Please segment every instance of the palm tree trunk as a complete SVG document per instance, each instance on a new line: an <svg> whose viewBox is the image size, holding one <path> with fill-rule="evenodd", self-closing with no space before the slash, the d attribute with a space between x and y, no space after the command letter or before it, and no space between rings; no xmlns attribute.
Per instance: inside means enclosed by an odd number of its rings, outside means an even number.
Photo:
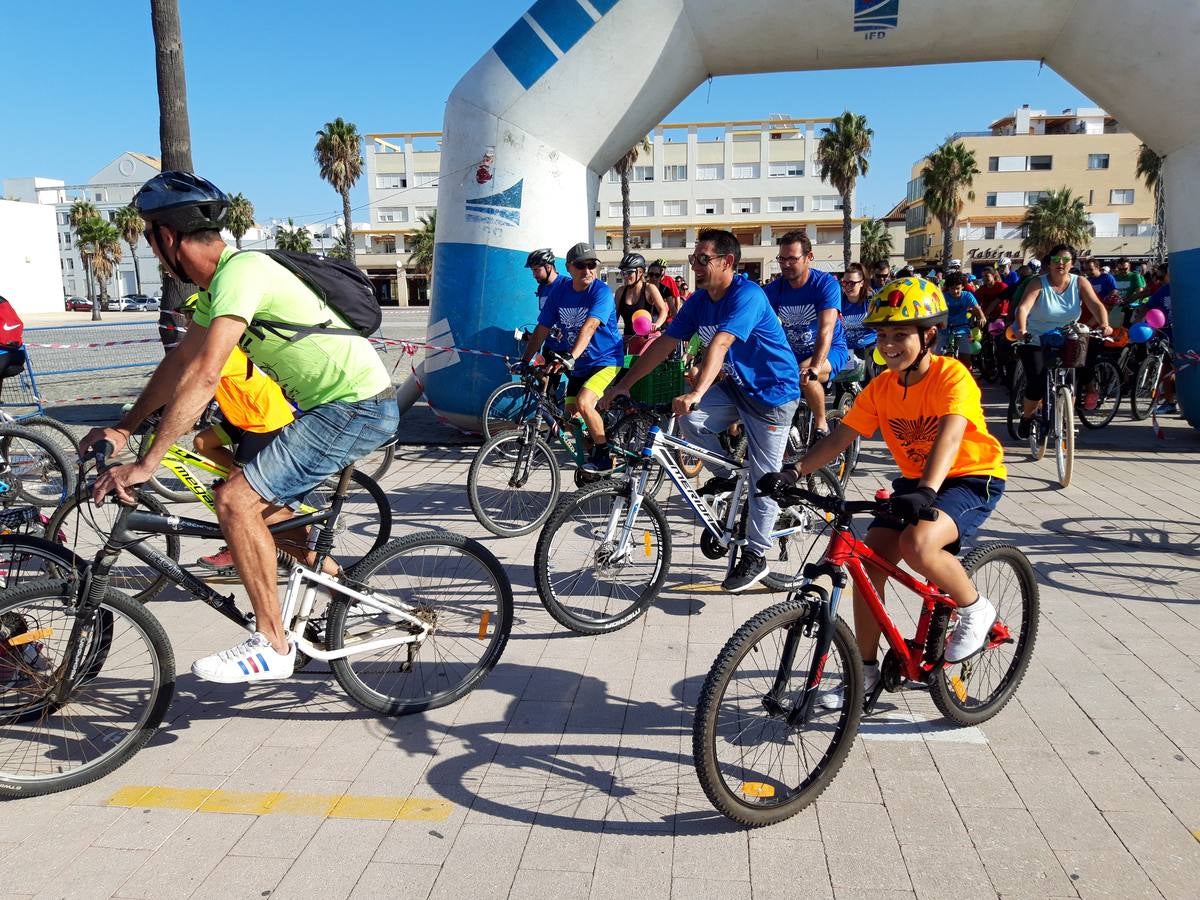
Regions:
<svg viewBox="0 0 1200 900"><path fill-rule="evenodd" d="M943 236L942 265L948 268L951 257L952 251L952 230L956 223L955 221L950 221L943 224Z"/></svg>
<svg viewBox="0 0 1200 900"><path fill-rule="evenodd" d="M235 237L235 242L236 248L240 251L242 248L242 235L238 234Z"/></svg>
<svg viewBox="0 0 1200 900"><path fill-rule="evenodd" d="M1168 250L1167 237L1165 229L1166 215L1166 198L1161 179L1155 184L1155 231L1154 252L1157 263L1166 263L1168 256Z"/></svg>
<svg viewBox="0 0 1200 900"><path fill-rule="evenodd" d="M622 230L623 254L628 254L630 251L630 231L631 227L630 216L630 190L628 174L623 172L620 177L620 181L622 202Z"/></svg>
<svg viewBox="0 0 1200 900"><path fill-rule="evenodd" d="M851 260L851 234L852 228L850 199L849 192L842 193L843 211L843 272L848 271Z"/></svg>
<svg viewBox="0 0 1200 900"><path fill-rule="evenodd" d="M81 263L85 272L85 278L88 300L93 302L93 289L91 272L87 257L81 250Z"/></svg>
<svg viewBox="0 0 1200 900"><path fill-rule="evenodd" d="M136 291L140 296L142 293L142 288L136 252L136 244L132 242L127 242L130 248L131 258L135 275Z"/></svg>
<svg viewBox="0 0 1200 900"><path fill-rule="evenodd" d="M344 231L346 239L348 256L348 261L354 264L355 258L355 250L352 239L351 224L351 207L349 189L342 193L344 225Z"/></svg>

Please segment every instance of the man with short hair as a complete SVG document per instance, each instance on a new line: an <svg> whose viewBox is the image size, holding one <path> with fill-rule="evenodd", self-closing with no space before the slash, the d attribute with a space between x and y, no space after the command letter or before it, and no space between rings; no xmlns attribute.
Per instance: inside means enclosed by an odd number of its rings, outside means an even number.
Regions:
<svg viewBox="0 0 1200 900"><path fill-rule="evenodd" d="M566 261L571 278L557 278L538 318L538 324L524 352L523 362L529 363L555 327L562 334L560 346L564 348L563 365L567 372L567 404L577 408L587 426L593 446L584 469L595 474L612 471L613 465L602 418L595 408L599 400L620 375L624 361L624 345L618 323L614 293L597 275L599 261L596 253L587 243L578 243L567 252Z"/></svg>
<svg viewBox="0 0 1200 900"><path fill-rule="evenodd" d="M1144 277L1139 273L1133 270L1129 258L1121 257L1115 265L1114 278L1122 301L1126 302L1132 299L1134 295L1145 288L1146 284ZM1132 310L1125 305L1122 323L1127 328L1132 318Z"/></svg>
<svg viewBox="0 0 1200 900"><path fill-rule="evenodd" d="M736 237L726 230L702 229L689 260L697 288L662 336L644 351L619 385L611 390L610 397L621 395L697 333L706 350L690 391L672 401L685 435L706 449L724 456L719 434L738 420L746 430L752 487L765 473L777 471L783 460L790 424L800 395L798 366L783 330L760 287L736 271L742 253ZM751 489L746 545L722 586L733 594L750 588L768 574L766 555L771 545L769 536L779 510L776 504ZM700 491L707 494L728 492L735 484L730 472L717 472Z"/></svg>
<svg viewBox="0 0 1200 900"><path fill-rule="evenodd" d="M543 308L553 286L559 275L556 269L556 261L552 248L542 248L532 251L528 256L524 267L529 268L537 284L536 291L539 312Z"/></svg>
<svg viewBox="0 0 1200 900"><path fill-rule="evenodd" d="M842 292L838 281L829 273L811 267L813 256L810 240L804 230L788 231L778 239L778 260L782 277L771 282L765 289L768 301L780 319L800 367L803 397L814 417L814 441L828 434L824 385L846 366L850 356L841 319Z"/></svg>
<svg viewBox="0 0 1200 900"><path fill-rule="evenodd" d="M372 345L294 273L264 253L233 251L220 237L230 199L214 184L192 173L168 171L153 177L136 193L131 203L146 223L145 238L170 275L203 288L185 337L159 364L135 404L114 427L92 429L80 442L81 455L103 440L113 444L115 455L150 414L165 406L152 447L138 462L110 468L95 481L92 496L97 505L111 492L124 502L134 501L133 487L150 479L170 445L190 430L213 396L224 365L237 346L299 407L301 413L243 468L232 473L215 491L217 517L254 612L256 631L249 640L193 663L192 672L200 678L223 683L258 681L290 677L297 653L286 637L278 599L276 546L267 524L289 517L288 507L351 463L381 446L396 430L399 415L390 375Z"/></svg>
<svg viewBox="0 0 1200 900"><path fill-rule="evenodd" d="M869 286L872 293L876 293L893 280L892 270L890 264L886 260L877 264Z"/></svg>
<svg viewBox="0 0 1200 900"><path fill-rule="evenodd" d="M1012 262L1010 258L1006 256L999 259L999 274L1002 281L1006 284L1011 286L1017 284L1021 280L1021 276L1012 270Z"/></svg>
<svg viewBox="0 0 1200 900"><path fill-rule="evenodd" d="M657 287L668 307L668 317L672 318L677 313L681 303L679 286L674 278L666 272L666 259L660 258L652 262L646 270L646 280Z"/></svg>

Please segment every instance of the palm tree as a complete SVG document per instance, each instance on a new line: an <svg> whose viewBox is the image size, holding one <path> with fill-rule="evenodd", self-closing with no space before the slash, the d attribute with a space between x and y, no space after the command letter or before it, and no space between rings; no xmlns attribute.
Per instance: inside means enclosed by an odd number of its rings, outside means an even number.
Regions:
<svg viewBox="0 0 1200 900"><path fill-rule="evenodd" d="M948 265L952 252L953 231L964 204L964 190L966 200L974 200L975 195L972 189L974 175L980 174L974 151L969 149L961 142L949 139L930 155L921 174L925 184L924 201L929 212L936 217L943 231L943 265Z"/></svg>
<svg viewBox="0 0 1200 900"><path fill-rule="evenodd" d="M616 163L613 168L620 177L622 204L622 230L623 254L628 254L630 250L630 197L629 176L640 154L644 152L648 154L652 151L652 146L648 137L643 137L640 142L625 153Z"/></svg>
<svg viewBox="0 0 1200 900"><path fill-rule="evenodd" d="M242 238L248 230L254 226L255 211L252 203L240 192L231 197L226 216L226 227L234 237L236 246L240 251L242 247Z"/></svg>
<svg viewBox="0 0 1200 900"><path fill-rule="evenodd" d="M1136 164L1136 173L1153 193L1155 204L1155 238L1154 251L1157 263L1165 262L1167 258L1167 242L1165 230L1165 213L1166 199L1163 181L1163 166L1166 156L1161 156L1143 142L1139 148Z"/></svg>
<svg viewBox="0 0 1200 900"><path fill-rule="evenodd" d="M1038 256L1045 256L1054 245L1064 243L1082 249L1090 244L1094 228L1087 214L1084 199L1074 195L1068 187L1046 192L1026 213L1022 223L1023 232L1022 249L1031 250Z"/></svg>
<svg viewBox="0 0 1200 900"><path fill-rule="evenodd" d="M277 249L291 252L310 253L312 248L312 238L308 229L301 225L296 225L290 217L285 225L276 226L275 243Z"/></svg>
<svg viewBox="0 0 1200 900"><path fill-rule="evenodd" d="M116 227L97 216L80 223L76 231L77 245L86 269L95 275L99 295L93 303L92 318L95 322L101 319L101 310L108 304L108 282L122 256L121 245L121 235Z"/></svg>
<svg viewBox="0 0 1200 900"><path fill-rule="evenodd" d="M352 260L353 244L353 237L344 227L337 235L333 245L325 255L329 258L348 260Z"/></svg>
<svg viewBox="0 0 1200 900"><path fill-rule="evenodd" d="M154 40L160 123L160 150L163 170L193 171L183 48L181 33L178 0L150 0ZM178 311L193 288L170 277L163 282L161 323L181 327L184 323ZM169 329L159 329L165 349L175 344L179 332Z"/></svg>
<svg viewBox="0 0 1200 900"><path fill-rule="evenodd" d="M830 125L822 129L816 152L819 177L834 187L841 194L843 214L843 271L848 269L851 261L852 195L857 178L867 174L869 166L867 158L870 154L873 131L868 127L866 117L845 110L841 115L835 118Z"/></svg>
<svg viewBox="0 0 1200 900"><path fill-rule="evenodd" d="M321 177L330 183L340 194L342 199L344 227L349 233L352 229L350 190L361 175L362 163L359 134L355 125L338 117L316 133L317 140L314 150L314 156L319 168ZM354 249L352 243L348 248L348 259L354 261Z"/></svg>
<svg viewBox="0 0 1200 900"><path fill-rule="evenodd" d="M136 292L141 295L142 290L136 252L137 243L145 228L145 223L135 208L127 206L117 210L113 222L129 248L135 274Z"/></svg>
<svg viewBox="0 0 1200 900"><path fill-rule="evenodd" d="M888 230L886 222L876 219L864 221L860 227L860 249L859 253L860 261L869 273L879 265L888 261L893 251L892 235Z"/></svg>
<svg viewBox="0 0 1200 900"><path fill-rule="evenodd" d="M423 216L419 221L420 228L412 234L408 242L409 256L406 268L413 271L431 274L434 260L434 251L436 231L436 209L427 216Z"/></svg>
<svg viewBox="0 0 1200 900"><path fill-rule="evenodd" d="M81 248L80 225L93 219L99 219L100 215L97 208L93 203L82 198L78 198L73 203L69 213L69 219L72 229L75 233L75 242L80 251L81 261L84 268L88 300L93 301L92 275L89 260ZM93 311L96 307L93 302Z"/></svg>

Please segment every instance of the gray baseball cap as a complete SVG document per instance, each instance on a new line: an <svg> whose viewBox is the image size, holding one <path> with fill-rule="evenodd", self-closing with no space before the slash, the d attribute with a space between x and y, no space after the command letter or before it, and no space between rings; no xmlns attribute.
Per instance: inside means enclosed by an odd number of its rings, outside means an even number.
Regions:
<svg viewBox="0 0 1200 900"><path fill-rule="evenodd" d="M591 260L599 262L598 256L588 243L581 243L575 245L569 249L566 255L566 262L569 266L574 263Z"/></svg>

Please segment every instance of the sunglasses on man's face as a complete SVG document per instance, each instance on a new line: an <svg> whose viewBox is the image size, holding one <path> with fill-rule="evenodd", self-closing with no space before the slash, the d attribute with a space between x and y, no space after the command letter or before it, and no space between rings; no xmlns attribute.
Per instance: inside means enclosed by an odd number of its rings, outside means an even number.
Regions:
<svg viewBox="0 0 1200 900"><path fill-rule="evenodd" d="M1055 255L1048 257L1051 264L1067 264L1071 263L1073 258L1069 255Z"/></svg>
<svg viewBox="0 0 1200 900"><path fill-rule="evenodd" d="M598 262L594 260L588 260L584 261L578 261L571 264L579 269L590 270L595 270L598 266Z"/></svg>

